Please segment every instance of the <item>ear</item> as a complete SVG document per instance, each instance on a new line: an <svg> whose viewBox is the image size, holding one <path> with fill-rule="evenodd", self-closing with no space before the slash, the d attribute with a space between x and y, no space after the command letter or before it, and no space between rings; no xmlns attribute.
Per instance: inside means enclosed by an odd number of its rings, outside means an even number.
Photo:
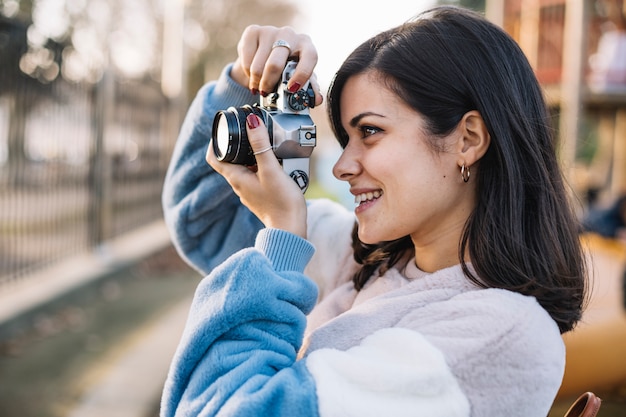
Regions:
<svg viewBox="0 0 626 417"><path fill-rule="evenodd" d="M457 131L461 134L457 143L459 160L457 161L459 166L465 165L469 167L476 163L483 157L490 145L490 136L485 123L480 113L476 109L466 113L462 118L457 127Z"/></svg>

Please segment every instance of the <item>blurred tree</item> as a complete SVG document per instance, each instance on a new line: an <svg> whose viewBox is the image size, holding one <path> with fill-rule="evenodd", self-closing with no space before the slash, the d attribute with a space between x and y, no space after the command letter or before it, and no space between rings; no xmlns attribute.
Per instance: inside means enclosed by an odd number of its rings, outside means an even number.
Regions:
<svg viewBox="0 0 626 417"><path fill-rule="evenodd" d="M8 108L9 116L6 120L8 121L8 126L2 127L7 140L0 145L5 147L3 158L7 158L9 172L16 173L15 167L22 165L26 158L24 151L24 136L27 111L31 108L27 105L28 98L26 92L36 93L41 96L49 94L48 86L25 74L20 69L21 58L28 51L27 30L31 22L29 13L19 9L19 4L0 0L0 97ZM26 10L30 11L31 2L23 1ZM20 180L13 174L9 179L12 183ZM51 52L46 57L55 56Z"/></svg>
<svg viewBox="0 0 626 417"><path fill-rule="evenodd" d="M6 129L9 171L15 184L19 183L18 175L21 171L13 168L20 166L28 159L25 153L25 126L29 113L46 102L43 98L58 94L57 84L82 84L87 90L99 82L105 70L111 69L126 79L141 78L158 73L160 55L159 40L162 12L160 8L154 8L151 0L0 0L0 96L4 96L9 116L9 125Z"/></svg>
<svg viewBox="0 0 626 417"><path fill-rule="evenodd" d="M187 87L188 97L193 97L197 91L207 80L216 78L224 65L236 59L236 49L239 38L245 27L252 24L281 26L291 24L297 16L298 10L293 1L283 0L191 0L187 5L185 24L185 40L188 53L187 61L188 69L188 82Z"/></svg>
<svg viewBox="0 0 626 417"><path fill-rule="evenodd" d="M485 11L486 0L439 0L438 3L441 4L454 4L458 5L478 11Z"/></svg>
<svg viewBox="0 0 626 417"><path fill-rule="evenodd" d="M163 53L165 14L164 3L148 0L0 0L0 97L4 97L9 112L6 145L9 164L18 165L25 161L24 131L29 112L44 102L40 98L54 94L56 84L76 85L97 92L104 73L109 72L115 79L154 82L161 79L164 58ZM216 77L223 66L235 58L237 42L244 28L253 23L281 26L293 22L298 8L292 0L179 0L171 4L185 8L184 16L181 70L189 72L182 78L188 80L187 90L182 97L193 97L205 80Z"/></svg>

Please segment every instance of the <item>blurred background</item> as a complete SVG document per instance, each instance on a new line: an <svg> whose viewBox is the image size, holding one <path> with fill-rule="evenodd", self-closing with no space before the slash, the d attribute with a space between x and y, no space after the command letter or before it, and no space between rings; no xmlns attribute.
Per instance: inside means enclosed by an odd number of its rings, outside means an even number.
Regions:
<svg viewBox="0 0 626 417"><path fill-rule="evenodd" d="M399 23L435 4L459 4L480 11L511 34L523 48L543 85L560 145L560 156L585 229L580 233L592 260L593 296L580 327L564 336L568 348L567 367L563 385L550 416L562 416L575 397L590 389L605 400L599 416L626 416L626 228L626 0L425 0L409 2L398 0L350 2L275 0L0 0L0 417L82 417L101 416L155 417L165 373L181 332L193 291L201 277L182 262L172 248L163 223L160 200L163 178L186 109L201 85L217 77L225 64L235 59L236 45L243 28L250 24L290 25L311 35L319 50L318 76L324 92L338 66L351 50L368 37ZM325 196L352 206L346 187L333 179L330 170L339 152L326 121L325 109L314 109L319 141L312 162L313 184L307 193L309 197Z"/></svg>

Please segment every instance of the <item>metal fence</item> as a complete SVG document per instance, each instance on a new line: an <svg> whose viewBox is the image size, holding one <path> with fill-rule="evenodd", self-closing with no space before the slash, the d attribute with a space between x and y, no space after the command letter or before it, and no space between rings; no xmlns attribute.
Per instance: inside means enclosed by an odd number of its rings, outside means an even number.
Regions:
<svg viewBox="0 0 626 417"><path fill-rule="evenodd" d="M158 83L148 78L140 81L124 80L107 72L97 84L67 82L60 79L49 85L38 85L25 77L3 69L0 75L0 86L12 85L0 91L0 288L54 262L77 253L92 250L108 240L162 217L160 201L163 178L180 123L181 107L164 96Z"/></svg>

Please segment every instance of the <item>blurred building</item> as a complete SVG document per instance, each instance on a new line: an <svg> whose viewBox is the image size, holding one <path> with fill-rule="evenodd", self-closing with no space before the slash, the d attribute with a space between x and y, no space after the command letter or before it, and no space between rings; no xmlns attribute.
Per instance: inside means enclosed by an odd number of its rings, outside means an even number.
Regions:
<svg viewBox="0 0 626 417"><path fill-rule="evenodd" d="M108 241L162 219L160 199L163 179L186 105L183 86L182 3L167 2L167 9L139 0L101 2L96 0L83 2L37 0L20 2L0 0L0 290L49 265L77 254L102 249Z"/></svg>
<svg viewBox="0 0 626 417"><path fill-rule="evenodd" d="M488 17L500 25L517 40L529 59L544 90L561 140L561 154L564 165L577 192L592 201L597 198L610 200L626 190L626 2L622 0L488 0L486 6Z"/></svg>

